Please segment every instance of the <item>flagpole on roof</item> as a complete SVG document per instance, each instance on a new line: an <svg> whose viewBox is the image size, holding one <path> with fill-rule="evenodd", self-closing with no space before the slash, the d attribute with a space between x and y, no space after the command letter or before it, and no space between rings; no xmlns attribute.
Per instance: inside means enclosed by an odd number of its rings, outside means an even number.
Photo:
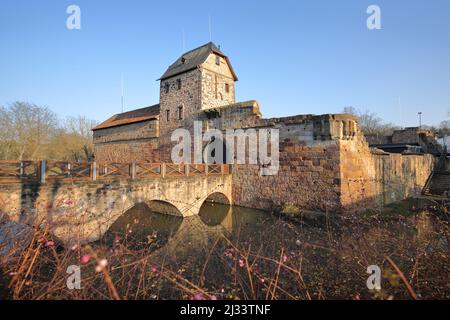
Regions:
<svg viewBox="0 0 450 320"><path fill-rule="evenodd" d="M208 19L209 23L209 40L211 43L212 39L212 35L211 20L211 15L208 16L209 20Z"/></svg>

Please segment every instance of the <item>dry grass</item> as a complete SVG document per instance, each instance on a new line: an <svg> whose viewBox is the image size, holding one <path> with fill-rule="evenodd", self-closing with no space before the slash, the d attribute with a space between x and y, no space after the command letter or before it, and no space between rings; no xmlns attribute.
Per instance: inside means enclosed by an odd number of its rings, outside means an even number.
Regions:
<svg viewBox="0 0 450 320"><path fill-rule="evenodd" d="M182 254L166 251L156 237L147 239L146 245L136 245L136 240L126 231L127 236L114 238L113 243L78 244L71 248L65 248L54 239L48 231L32 226L24 234L16 233L12 247L2 245L0 293L1 299L238 299L450 299L449 282L448 204L432 203L410 215L386 219L380 213L374 212L370 217L360 218L350 216L338 219L327 218L325 222L304 221L294 222L272 218L264 223L264 232L260 233L249 230L260 226L243 226L233 234L225 235L221 233L210 235L204 246L190 247L189 252ZM383 269L382 290L378 292L371 292L366 288L367 266L377 264ZM67 288L67 268L71 265L80 265L82 279L82 290L71 290Z"/></svg>

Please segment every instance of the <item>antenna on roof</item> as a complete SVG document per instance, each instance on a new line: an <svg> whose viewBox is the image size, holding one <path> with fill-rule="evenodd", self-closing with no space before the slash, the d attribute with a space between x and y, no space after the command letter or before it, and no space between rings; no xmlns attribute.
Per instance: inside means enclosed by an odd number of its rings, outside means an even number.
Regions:
<svg viewBox="0 0 450 320"><path fill-rule="evenodd" d="M398 100L398 104L400 111L400 116L402 120L401 121L401 127L404 128L405 128L405 121L403 117L403 107L401 103L401 99L399 95Z"/></svg>
<svg viewBox="0 0 450 320"><path fill-rule="evenodd" d="M124 84L123 73L121 73L121 108L123 114L124 111Z"/></svg>
<svg viewBox="0 0 450 320"><path fill-rule="evenodd" d="M211 19L211 15L208 16L209 20L209 40L211 43L212 39L212 34Z"/></svg>

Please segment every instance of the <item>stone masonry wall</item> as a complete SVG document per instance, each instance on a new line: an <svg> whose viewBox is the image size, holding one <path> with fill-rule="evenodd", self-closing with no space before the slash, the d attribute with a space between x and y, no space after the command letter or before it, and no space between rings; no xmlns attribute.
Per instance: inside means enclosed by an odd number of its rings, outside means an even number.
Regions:
<svg viewBox="0 0 450 320"><path fill-rule="evenodd" d="M161 158L158 141L157 137L152 139L134 140L118 142L100 143L95 145L95 160L99 162L106 162L129 163L132 161L151 162L161 162Z"/></svg>
<svg viewBox="0 0 450 320"><path fill-rule="evenodd" d="M153 138L158 137L159 133L159 123L157 119L151 120L135 123L119 126L112 127L103 129L95 130L93 134L93 139L94 143L104 143L116 141L135 140Z"/></svg>
<svg viewBox="0 0 450 320"><path fill-rule="evenodd" d="M188 129L193 126L193 120L200 108L201 94L201 72L198 68L186 73L161 81L160 94L160 128L159 147L162 161L170 162L170 152L174 143L171 142L171 135L174 130L182 127ZM182 119L179 119L178 112L179 107L183 107L183 112ZM178 89L177 81L181 80L181 89ZM166 84L169 84L169 92L166 94ZM167 110L169 110L169 119L167 119Z"/></svg>
<svg viewBox="0 0 450 320"><path fill-rule="evenodd" d="M434 167L436 160L434 156L428 154L422 155L392 154L369 149L363 137L359 135L358 139L339 142L340 154L341 203L344 207L351 208L370 205L382 205L420 194L426 182Z"/></svg>
<svg viewBox="0 0 450 320"><path fill-rule="evenodd" d="M201 109L215 108L235 103L235 91L234 80L226 59L223 58L214 54L210 54L206 61L201 66L202 79L201 102ZM219 57L219 65L216 64L216 57ZM226 86L228 86L228 93L226 90Z"/></svg>
<svg viewBox="0 0 450 320"><path fill-rule="evenodd" d="M160 133L161 137L166 137L169 132L184 125L183 120L192 118L200 108L201 90L201 74L200 70L196 69L185 73L161 81L160 90ZM179 119L178 114L178 108L183 106L183 115L182 119ZM169 92L166 94L166 84L169 85ZM181 89L178 88L178 81L181 81ZM167 119L167 110L169 110L169 119Z"/></svg>
<svg viewBox="0 0 450 320"><path fill-rule="evenodd" d="M242 206L263 209L270 209L282 206L289 203L303 209L310 209L331 210L339 208L339 194L340 190L339 177L339 152L335 141L325 141L312 144L291 140L286 138L280 146L280 167L277 175L269 176L260 176L260 165L233 165L233 198L234 204Z"/></svg>

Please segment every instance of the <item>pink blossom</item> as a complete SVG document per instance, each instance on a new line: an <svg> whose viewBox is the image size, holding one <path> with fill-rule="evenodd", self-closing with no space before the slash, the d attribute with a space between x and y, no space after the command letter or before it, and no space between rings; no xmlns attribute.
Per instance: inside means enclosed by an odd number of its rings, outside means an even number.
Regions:
<svg viewBox="0 0 450 320"><path fill-rule="evenodd" d="M202 294L196 293L198 294L193 294L195 295L191 297L191 300L204 300L204 298Z"/></svg>
<svg viewBox="0 0 450 320"><path fill-rule="evenodd" d="M97 271L95 272L100 272L104 270L108 264L108 263L107 259L102 259L102 261L101 259L95 269Z"/></svg>
<svg viewBox="0 0 450 320"><path fill-rule="evenodd" d="M217 300L217 297L215 295L211 295L210 298L210 300Z"/></svg>
<svg viewBox="0 0 450 320"><path fill-rule="evenodd" d="M80 260L81 263L84 264L88 263L90 259L90 256L88 255L83 255Z"/></svg>
<svg viewBox="0 0 450 320"><path fill-rule="evenodd" d="M72 246L71 249L73 251L77 250L78 249L78 245L76 244Z"/></svg>
<svg viewBox="0 0 450 320"><path fill-rule="evenodd" d="M261 283L264 283L265 281L265 279L261 277L260 279L259 279Z"/></svg>
<svg viewBox="0 0 450 320"><path fill-rule="evenodd" d="M107 259L103 259L99 262L99 266L103 267L104 269L108 264L108 263Z"/></svg>
<svg viewBox="0 0 450 320"><path fill-rule="evenodd" d="M286 255L283 255L282 260L284 262L286 262L288 258Z"/></svg>
<svg viewBox="0 0 450 320"><path fill-rule="evenodd" d="M360 295L361 294L357 293L354 298L354 300L360 300Z"/></svg>
<svg viewBox="0 0 450 320"><path fill-rule="evenodd" d="M45 245L48 247L50 247L54 246L54 241L47 241Z"/></svg>
<svg viewBox="0 0 450 320"><path fill-rule="evenodd" d="M243 260L241 259L239 259L239 265L242 269L245 265L245 264Z"/></svg>
<svg viewBox="0 0 450 320"><path fill-rule="evenodd" d="M10 276L14 276L18 273L16 272L10 272L9 274Z"/></svg>
<svg viewBox="0 0 450 320"><path fill-rule="evenodd" d="M152 273L156 273L157 272L157 268L156 267L152 267L151 269Z"/></svg>

